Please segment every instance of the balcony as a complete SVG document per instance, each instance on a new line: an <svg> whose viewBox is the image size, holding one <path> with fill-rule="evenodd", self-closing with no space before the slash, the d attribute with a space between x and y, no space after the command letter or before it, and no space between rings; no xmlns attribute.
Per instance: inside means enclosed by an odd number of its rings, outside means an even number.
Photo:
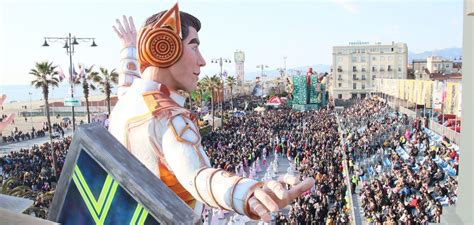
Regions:
<svg viewBox="0 0 474 225"><path fill-rule="evenodd" d="M366 80L366 78L364 77L362 77L361 80Z"/></svg>
<svg viewBox="0 0 474 225"><path fill-rule="evenodd" d="M338 68L337 70L338 72L342 72L344 71L340 68Z"/></svg>
<svg viewBox="0 0 474 225"><path fill-rule="evenodd" d="M357 72L358 70L357 69L353 69L353 72Z"/></svg>

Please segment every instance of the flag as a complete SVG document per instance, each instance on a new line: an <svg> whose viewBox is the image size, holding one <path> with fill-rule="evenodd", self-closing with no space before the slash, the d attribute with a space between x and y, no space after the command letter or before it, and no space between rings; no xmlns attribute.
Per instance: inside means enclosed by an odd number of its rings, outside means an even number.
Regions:
<svg viewBox="0 0 474 225"><path fill-rule="evenodd" d="M445 102L447 93L446 94L447 90L447 83L445 79L442 84L442 104L446 103Z"/></svg>
<svg viewBox="0 0 474 225"><path fill-rule="evenodd" d="M79 64L78 67L79 65L79 77L81 78L85 78L85 68L83 64Z"/></svg>
<svg viewBox="0 0 474 225"><path fill-rule="evenodd" d="M0 107L2 105L5 100L7 96L4 94L0 96Z"/></svg>
<svg viewBox="0 0 474 225"><path fill-rule="evenodd" d="M69 68L69 77L68 77L70 82L73 82L76 78L76 77L78 74L75 69L74 65L73 64L72 69L72 71L71 68ZM71 70L72 72L72 73L71 75Z"/></svg>
<svg viewBox="0 0 474 225"><path fill-rule="evenodd" d="M63 71L61 67L58 65L56 70L58 73L60 82L62 82L64 80L65 76Z"/></svg>

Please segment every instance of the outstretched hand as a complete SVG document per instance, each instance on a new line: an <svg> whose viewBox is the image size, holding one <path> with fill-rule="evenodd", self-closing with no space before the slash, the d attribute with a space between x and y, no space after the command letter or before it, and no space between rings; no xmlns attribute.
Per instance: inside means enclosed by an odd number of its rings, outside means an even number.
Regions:
<svg viewBox="0 0 474 225"><path fill-rule="evenodd" d="M266 182L264 186L255 190L252 197L250 198L248 203L250 208L251 213L255 214L258 217L265 222L270 222L271 220L270 212L275 212L285 207L289 204L295 199L305 192L309 190L314 186L315 182L314 178L307 178L301 183L297 177L286 174L279 177L277 181L273 180ZM288 184L292 186L288 191L283 184Z"/></svg>
<svg viewBox="0 0 474 225"><path fill-rule="evenodd" d="M131 46L135 47L137 42L137 33L136 29L134 25L134 22L132 17L127 18L124 14L123 17L123 26L119 19L116 19L116 23L118 23L114 26L112 26L115 32L116 32L122 43L122 47L124 48L131 47Z"/></svg>

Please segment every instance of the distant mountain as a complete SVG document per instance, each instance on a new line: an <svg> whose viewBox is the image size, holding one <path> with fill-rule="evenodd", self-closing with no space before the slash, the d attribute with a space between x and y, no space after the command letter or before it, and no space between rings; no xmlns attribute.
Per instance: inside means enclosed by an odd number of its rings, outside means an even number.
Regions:
<svg viewBox="0 0 474 225"><path fill-rule="evenodd" d="M462 54L462 48L447 48L445 49L433 50L420 53L416 53L410 52L408 54L408 60L409 64L413 59L425 59L429 56L441 56L445 58L450 59L458 58L463 55Z"/></svg>
<svg viewBox="0 0 474 225"><path fill-rule="evenodd" d="M291 68L287 68L287 72L290 74L296 74L301 71L301 74L306 74L307 69L312 66L314 72L320 73L329 72L331 67L330 65L320 64L315 64L317 65L307 66L302 66ZM261 75L261 71L252 71L250 72L245 72L245 80L254 80L256 77ZM280 76L280 72L277 70L264 70L264 74L269 78L276 77Z"/></svg>

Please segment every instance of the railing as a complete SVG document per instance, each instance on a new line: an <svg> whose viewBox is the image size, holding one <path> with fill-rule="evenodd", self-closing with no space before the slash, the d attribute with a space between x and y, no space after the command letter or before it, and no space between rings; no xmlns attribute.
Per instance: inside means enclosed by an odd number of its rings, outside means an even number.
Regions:
<svg viewBox="0 0 474 225"><path fill-rule="evenodd" d="M336 70L339 72L343 72L343 70L341 69Z"/></svg>
<svg viewBox="0 0 474 225"><path fill-rule="evenodd" d="M459 133L444 126L432 120L430 120L429 123L429 129L442 136L446 136L450 141L452 141L458 145L460 145L461 139L461 133Z"/></svg>
<svg viewBox="0 0 474 225"><path fill-rule="evenodd" d="M366 72L366 69L364 68L360 71L365 72Z"/></svg>

